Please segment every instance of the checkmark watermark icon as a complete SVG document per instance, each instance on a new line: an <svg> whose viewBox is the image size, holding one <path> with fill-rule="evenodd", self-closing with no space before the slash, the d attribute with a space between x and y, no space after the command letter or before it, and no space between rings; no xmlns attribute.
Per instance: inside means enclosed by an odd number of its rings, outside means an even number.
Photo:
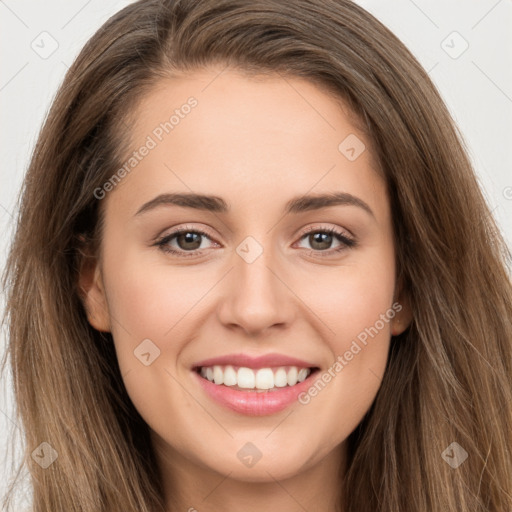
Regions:
<svg viewBox="0 0 512 512"><path fill-rule="evenodd" d="M442 458L454 469L456 469L468 458L468 454L461 445L456 442L452 442L441 454Z"/></svg>
<svg viewBox="0 0 512 512"><path fill-rule="evenodd" d="M34 52L41 58L45 60L55 53L59 47L59 44L55 38L47 31L42 31L31 43L31 47Z"/></svg>
<svg viewBox="0 0 512 512"><path fill-rule="evenodd" d="M441 43L441 47L445 53L453 59L457 59L469 48L469 44L467 40L457 31L452 31Z"/></svg>

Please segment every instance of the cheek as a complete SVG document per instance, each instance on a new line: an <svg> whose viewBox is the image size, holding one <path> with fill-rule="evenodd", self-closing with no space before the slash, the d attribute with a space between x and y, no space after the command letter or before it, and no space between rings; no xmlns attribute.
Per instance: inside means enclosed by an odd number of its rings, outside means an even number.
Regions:
<svg viewBox="0 0 512 512"><path fill-rule="evenodd" d="M326 428L333 428L333 438L343 438L358 424L371 405L380 386L387 362L391 332L391 321L397 310L393 306L393 298L395 278L393 252L388 250L376 252L372 257L353 265L341 267L331 274L329 281L317 277L306 301L330 329L331 334L326 338L332 357L327 370L322 372L303 397L301 403L306 406L325 411ZM321 284L326 293L318 294L318 288ZM341 424L347 428L342 434L339 430Z"/></svg>
<svg viewBox="0 0 512 512"><path fill-rule="evenodd" d="M376 326L380 334L390 336L390 317L383 324L381 315L389 316L393 298L394 284L392 272L390 276L384 275L378 272L366 271L355 271L345 278L343 284L340 284L340 292L337 301L336 314L332 320L335 326L336 337L341 343L337 347L339 351L349 348L345 344L350 340L365 338L361 334Z"/></svg>
<svg viewBox="0 0 512 512"><path fill-rule="evenodd" d="M330 329L331 347L337 354L342 353L350 347L350 342L377 322L378 329L385 337L390 335L390 325L389 320L383 324L380 319L387 312L394 316L393 312L388 310L392 307L395 282L394 263L394 256L391 248L384 250L369 251L360 258L355 258L345 265L328 269L309 277L311 283L306 286L304 281L304 300L324 322Z"/></svg>
<svg viewBox="0 0 512 512"><path fill-rule="evenodd" d="M155 362L170 369L176 367L176 358L182 348L181 340L186 338L185 333L203 296L214 284L210 271L194 267L172 267L141 260L136 254L127 253L115 258L105 259L104 272L113 336L120 366L126 371L138 363L134 356L134 352L144 340L151 340L160 352Z"/></svg>
<svg viewBox="0 0 512 512"><path fill-rule="evenodd" d="M133 327L137 332L146 331L144 335L151 334L160 340L179 321L183 318L191 307L200 300L204 292L206 276L202 277L201 273L182 272L162 267L161 269L140 267L121 277L117 283L111 282L111 289L115 290L111 307L112 313L120 320Z"/></svg>
<svg viewBox="0 0 512 512"><path fill-rule="evenodd" d="M201 272L195 272L144 263L126 253L122 258L109 260L116 263L104 266L106 277L105 284L108 294L112 331L119 366L128 395L138 411L151 428L157 431L165 431L171 423L170 416L161 411L186 410L194 406L193 401L177 382L182 376L176 368L180 353L187 339L187 326L193 317L194 307L211 285L207 286L208 280Z"/></svg>

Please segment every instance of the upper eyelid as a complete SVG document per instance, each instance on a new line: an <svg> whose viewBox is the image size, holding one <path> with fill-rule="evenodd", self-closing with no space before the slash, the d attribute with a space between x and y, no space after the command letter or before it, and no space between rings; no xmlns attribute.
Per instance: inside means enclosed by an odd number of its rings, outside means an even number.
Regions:
<svg viewBox="0 0 512 512"><path fill-rule="evenodd" d="M354 234L349 230L347 228L341 227L336 227L332 226L332 225L328 227L322 226L317 226L313 225L313 226L307 228L303 231L302 231L300 236L302 237L310 233L310 232L335 230L335 232L344 231L348 234L347 238L355 239L356 238Z"/></svg>

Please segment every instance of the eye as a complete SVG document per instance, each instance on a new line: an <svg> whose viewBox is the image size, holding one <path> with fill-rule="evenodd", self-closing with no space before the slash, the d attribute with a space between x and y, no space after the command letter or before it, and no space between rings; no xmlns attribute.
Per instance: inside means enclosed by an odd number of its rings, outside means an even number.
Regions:
<svg viewBox="0 0 512 512"><path fill-rule="evenodd" d="M324 254L317 254L322 257L331 255L355 246L356 242L355 240L344 233L334 228L323 228L312 227L307 230L305 234L302 235L301 240L306 240L310 245L310 249L316 253L326 253ZM338 242L339 246L333 249L331 249L333 242Z"/></svg>
<svg viewBox="0 0 512 512"><path fill-rule="evenodd" d="M213 241L209 234L199 229L185 226L159 238L153 245L156 246L165 253L169 253L181 257L187 257L200 256L202 253L202 249L207 249L202 244L204 238ZM310 249L316 254L322 257L331 255L347 249L356 246L356 241L344 233L334 228L325 228L311 227L300 238L301 241L305 239L311 245ZM331 250L332 242L338 242L339 246ZM214 244L218 245L215 241Z"/></svg>
<svg viewBox="0 0 512 512"><path fill-rule="evenodd" d="M186 257L201 255L201 249L205 249L202 245L202 237L211 240L209 235L203 231L196 228L189 228L185 226L174 231L158 239L154 245L159 247L163 252L174 254L180 257ZM178 250L174 248L172 242L177 243Z"/></svg>

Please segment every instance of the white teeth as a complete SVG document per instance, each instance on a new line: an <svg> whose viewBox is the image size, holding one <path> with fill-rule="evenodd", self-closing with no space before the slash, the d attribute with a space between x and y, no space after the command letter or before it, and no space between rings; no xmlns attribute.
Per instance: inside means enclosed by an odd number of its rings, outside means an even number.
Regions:
<svg viewBox="0 0 512 512"><path fill-rule="evenodd" d="M255 385L255 375L253 370L249 368L242 367L238 369L237 376L237 381L239 388L254 389Z"/></svg>
<svg viewBox="0 0 512 512"><path fill-rule="evenodd" d="M231 365L221 366L216 364L212 367L201 367L200 371L200 375L217 385L234 386L244 389L249 389L268 390L276 387L280 388L288 386L293 386L303 381L312 373L310 368L285 367L271 368L262 368L255 370L245 367L240 367L236 369Z"/></svg>
<svg viewBox="0 0 512 512"><path fill-rule="evenodd" d="M294 386L297 382L298 371L296 367L291 367L287 374L287 382L289 386Z"/></svg>
<svg viewBox="0 0 512 512"><path fill-rule="evenodd" d="M274 376L274 386L279 387L283 387L287 386L287 373L285 369L283 368L279 368L276 372Z"/></svg>
<svg viewBox="0 0 512 512"><path fill-rule="evenodd" d="M219 385L224 383L224 374L221 367L219 366L214 366L213 369L213 379L215 383Z"/></svg>
<svg viewBox="0 0 512 512"><path fill-rule="evenodd" d="M229 365L225 367L224 372L224 385L229 386L233 386L237 384L237 374L232 366Z"/></svg>
<svg viewBox="0 0 512 512"><path fill-rule="evenodd" d="M307 369L302 368L298 373L298 377L297 378L298 382L302 382L307 378L308 374L308 373Z"/></svg>
<svg viewBox="0 0 512 512"><path fill-rule="evenodd" d="M256 374L256 389L270 389L274 387L274 376L273 371L269 368L264 368L258 370Z"/></svg>

